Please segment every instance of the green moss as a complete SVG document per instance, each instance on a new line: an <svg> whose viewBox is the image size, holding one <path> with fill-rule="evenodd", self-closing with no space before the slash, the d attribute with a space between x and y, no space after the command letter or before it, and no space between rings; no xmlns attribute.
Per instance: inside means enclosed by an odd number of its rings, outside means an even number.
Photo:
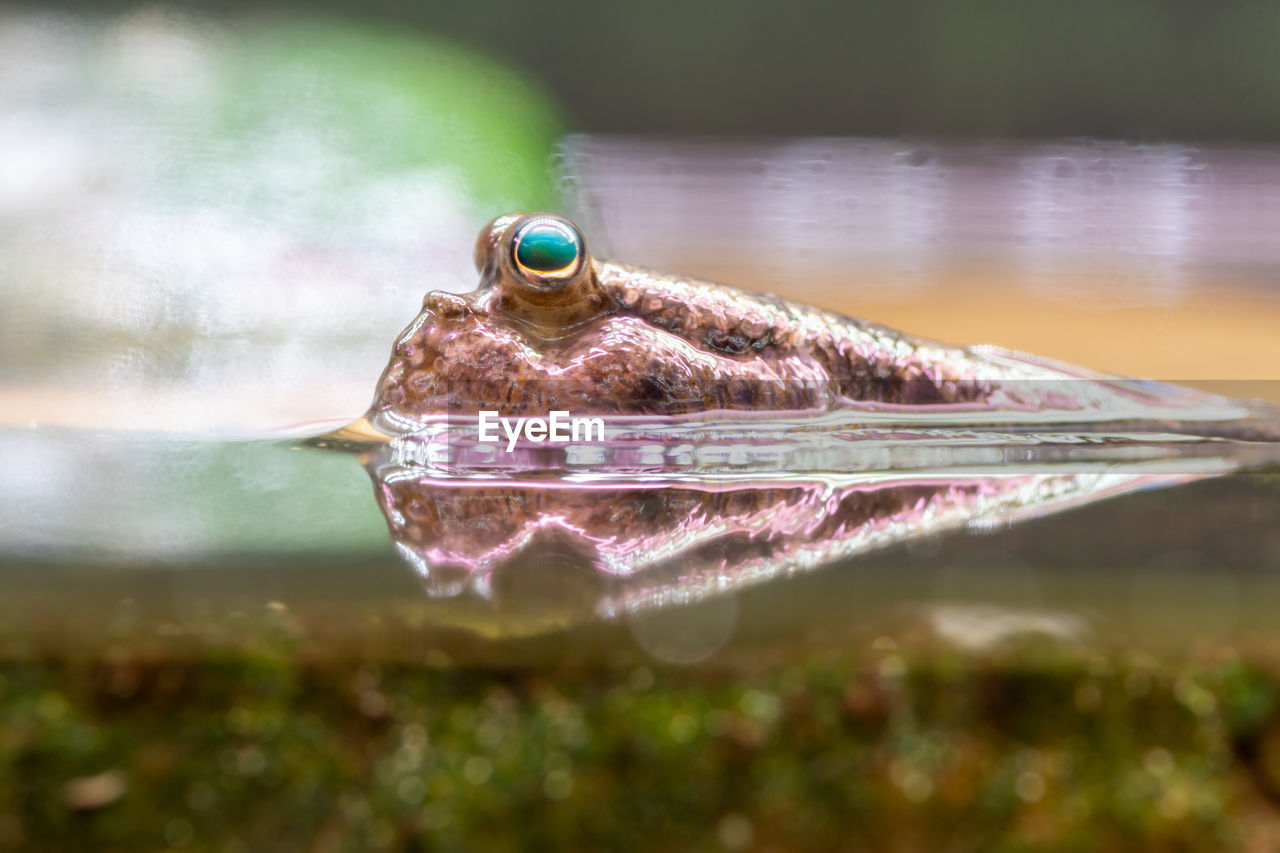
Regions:
<svg viewBox="0 0 1280 853"><path fill-rule="evenodd" d="M1268 759L1257 748L1279 724L1269 711L1276 675L1235 661L1173 668L1121 663L1100 667L1096 659L1066 653L1010 662L868 652L762 671L700 670L556 671L454 670L406 664L312 666L286 659L235 655L199 664L140 660L8 663L0 679L0 828L5 846L127 848L188 845L201 849L274 849L334 845L336 849L610 849L841 848L980 849L1217 849L1238 845L1253 826L1274 819L1264 801Z"/></svg>

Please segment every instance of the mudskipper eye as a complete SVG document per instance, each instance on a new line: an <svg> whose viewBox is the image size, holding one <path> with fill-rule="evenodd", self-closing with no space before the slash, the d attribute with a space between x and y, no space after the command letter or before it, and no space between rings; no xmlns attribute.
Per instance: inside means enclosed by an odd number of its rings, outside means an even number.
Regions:
<svg viewBox="0 0 1280 853"><path fill-rule="evenodd" d="M550 217L536 217L519 227L512 245L512 254L516 268L528 282L536 287L556 287L572 278L580 269L584 254L583 241L576 228L566 221Z"/></svg>

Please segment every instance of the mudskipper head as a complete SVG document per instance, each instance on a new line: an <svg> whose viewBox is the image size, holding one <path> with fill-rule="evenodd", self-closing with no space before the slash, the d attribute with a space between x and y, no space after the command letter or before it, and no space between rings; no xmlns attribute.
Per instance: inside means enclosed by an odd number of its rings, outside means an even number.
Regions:
<svg viewBox="0 0 1280 853"><path fill-rule="evenodd" d="M497 218L482 230L475 244L475 262L481 278L476 289L467 295L436 291L426 294L421 313L397 340L369 416L381 430L393 432L413 431L423 419L442 412L540 405L552 390L568 387L562 382L539 387L538 381L556 377L575 360L570 351L605 317L618 310L615 301L600 286L596 264L588 254L583 236L570 220L552 213L511 214ZM594 383L583 384L583 395Z"/></svg>

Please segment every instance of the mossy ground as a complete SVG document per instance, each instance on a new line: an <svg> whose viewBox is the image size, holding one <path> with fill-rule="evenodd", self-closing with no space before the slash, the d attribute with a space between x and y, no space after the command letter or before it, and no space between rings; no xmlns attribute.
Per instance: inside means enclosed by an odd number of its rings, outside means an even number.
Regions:
<svg viewBox="0 0 1280 853"><path fill-rule="evenodd" d="M11 660L0 668L0 844L31 849L432 849L1089 850L1261 848L1279 839L1274 799L1280 792L1280 681L1275 670L1222 650L1174 665L1132 655L1034 649L1015 655L965 655L933 649L913 652L883 638L866 647L781 666L465 669L400 661L324 664L271 654L230 653L199 661L136 658Z"/></svg>

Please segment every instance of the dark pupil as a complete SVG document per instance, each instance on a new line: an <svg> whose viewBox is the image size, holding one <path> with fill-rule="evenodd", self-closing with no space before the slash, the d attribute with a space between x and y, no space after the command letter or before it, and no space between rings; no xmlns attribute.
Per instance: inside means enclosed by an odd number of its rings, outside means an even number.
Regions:
<svg viewBox="0 0 1280 853"><path fill-rule="evenodd" d="M516 248L516 258L520 265L527 269L541 273L550 273L565 269L571 265L576 258L578 249L576 240L558 228L548 227L534 227L522 234Z"/></svg>

